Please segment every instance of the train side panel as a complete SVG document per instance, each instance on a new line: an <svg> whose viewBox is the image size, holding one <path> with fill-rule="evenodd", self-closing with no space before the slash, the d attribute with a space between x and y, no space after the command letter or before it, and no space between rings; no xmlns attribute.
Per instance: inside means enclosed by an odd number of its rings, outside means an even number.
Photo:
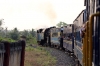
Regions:
<svg viewBox="0 0 100 66"><path fill-rule="evenodd" d="M73 52L73 34L72 30L73 24L68 24L68 25L64 27L63 35L64 35L63 43L63 47L67 50L71 52Z"/></svg>
<svg viewBox="0 0 100 66"><path fill-rule="evenodd" d="M38 31L37 29L37 41L40 45L41 41L42 40L44 39L44 36L42 32L43 29L39 29Z"/></svg>
<svg viewBox="0 0 100 66"><path fill-rule="evenodd" d="M83 65L82 61L83 59L83 54L82 50L83 44L82 43L82 39L80 35L80 31L83 24L84 17L83 19L84 15L84 10L83 10L74 21L73 23L74 25L74 30L75 36L74 49L74 53L76 57L77 57L81 65Z"/></svg>
<svg viewBox="0 0 100 66"><path fill-rule="evenodd" d="M41 39L41 33L37 33L37 41L39 41L40 43Z"/></svg>
<svg viewBox="0 0 100 66"><path fill-rule="evenodd" d="M60 33L59 29L55 28L53 28L49 31L51 31L51 44L60 46Z"/></svg>
<svg viewBox="0 0 100 66"><path fill-rule="evenodd" d="M74 47L74 25L72 24L68 24L68 25L64 27L63 35L64 35L63 43L63 47L68 51L72 53L75 51L73 51Z"/></svg>
<svg viewBox="0 0 100 66"><path fill-rule="evenodd" d="M74 48L75 46L74 52L77 54L75 54L78 59L79 60L81 65L83 65L82 62L83 55L82 48L83 45L80 39L81 39L80 36L79 32L80 33L78 30L76 33L75 39L76 37L75 42Z"/></svg>
<svg viewBox="0 0 100 66"><path fill-rule="evenodd" d="M72 46L72 42L73 41L69 40L64 39L63 42L63 47L72 52L73 50Z"/></svg>

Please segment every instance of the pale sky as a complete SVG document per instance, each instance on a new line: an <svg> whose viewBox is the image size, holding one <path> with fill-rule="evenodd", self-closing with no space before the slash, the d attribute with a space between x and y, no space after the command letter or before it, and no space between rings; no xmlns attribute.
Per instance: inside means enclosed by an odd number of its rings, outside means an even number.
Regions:
<svg viewBox="0 0 100 66"><path fill-rule="evenodd" d="M12 28L16 27L20 30L29 29L35 28L34 29L52 26L54 26L61 21L63 21L68 24L71 23L73 23L74 20L78 15L85 7L84 6L84 0L0 0L0 19L3 18L5 23L1 26L6 27L8 27L8 29L14 29Z"/></svg>

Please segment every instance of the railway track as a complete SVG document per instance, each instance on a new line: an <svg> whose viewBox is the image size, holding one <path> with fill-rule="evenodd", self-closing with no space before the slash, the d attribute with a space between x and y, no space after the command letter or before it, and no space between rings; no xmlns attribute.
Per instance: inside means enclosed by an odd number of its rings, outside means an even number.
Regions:
<svg viewBox="0 0 100 66"><path fill-rule="evenodd" d="M77 61L74 60L76 60L74 56L72 56L69 52L65 52L65 51L59 48L55 47L49 47L38 45L41 47L42 47L50 53L51 55L55 57L57 61L56 66L77 66ZM33 47L34 47L34 46L33 45Z"/></svg>

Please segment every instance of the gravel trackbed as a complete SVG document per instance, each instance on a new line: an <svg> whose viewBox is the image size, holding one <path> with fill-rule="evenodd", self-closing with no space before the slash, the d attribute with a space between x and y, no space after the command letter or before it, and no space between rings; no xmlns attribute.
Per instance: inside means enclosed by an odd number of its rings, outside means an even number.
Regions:
<svg viewBox="0 0 100 66"><path fill-rule="evenodd" d="M53 48L47 47L44 48L48 51L49 51L52 56L56 57L57 61L57 62L56 66L75 66L76 62L75 64L74 58L71 57L63 51Z"/></svg>

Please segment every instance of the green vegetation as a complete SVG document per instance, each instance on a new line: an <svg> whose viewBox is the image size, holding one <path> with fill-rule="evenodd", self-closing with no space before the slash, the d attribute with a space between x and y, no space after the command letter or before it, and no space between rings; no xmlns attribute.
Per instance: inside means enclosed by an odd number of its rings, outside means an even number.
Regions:
<svg viewBox="0 0 100 66"><path fill-rule="evenodd" d="M2 27L1 27L2 23L2 20L0 20L0 29L1 29L0 32L0 41L7 41L12 42L20 40L20 36L22 35L26 36L26 44L29 44L27 45L32 44L37 44L36 37L36 31L35 33L34 29L30 30L31 31L28 30L20 31L16 28L15 28L12 30L8 30L7 28L5 29Z"/></svg>
<svg viewBox="0 0 100 66"><path fill-rule="evenodd" d="M66 26L68 25L64 22L60 22L55 26L60 27Z"/></svg>
<svg viewBox="0 0 100 66"><path fill-rule="evenodd" d="M2 26L1 28L2 23L2 19L0 22L0 41L4 41L13 42L20 40L20 36L22 35L26 37L26 44L27 46L25 50L25 66L55 66L56 60L55 58L51 56L49 52L46 51L43 47L39 47L37 44L36 35L36 31L35 33L34 29L30 30L31 31L28 30L20 31L16 28L12 29L14 30L9 30L6 28L5 30ZM30 45L34 46L36 47L30 47Z"/></svg>
<svg viewBox="0 0 100 66"><path fill-rule="evenodd" d="M0 37L0 42L3 41L14 42L16 41L10 38L4 38Z"/></svg>
<svg viewBox="0 0 100 66"><path fill-rule="evenodd" d="M33 44L37 44L37 42L36 38L32 37L31 39L26 40L27 45Z"/></svg>
<svg viewBox="0 0 100 66"><path fill-rule="evenodd" d="M26 47L25 61L25 66L55 66L56 62L56 58L51 56L49 52L48 52L42 47L37 46L36 48L31 47L27 46L29 47Z"/></svg>

